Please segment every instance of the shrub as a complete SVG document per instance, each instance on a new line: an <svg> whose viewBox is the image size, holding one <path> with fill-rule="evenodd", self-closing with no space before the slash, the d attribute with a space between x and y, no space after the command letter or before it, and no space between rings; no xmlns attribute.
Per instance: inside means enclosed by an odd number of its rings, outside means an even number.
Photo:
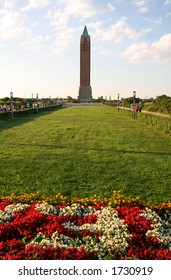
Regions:
<svg viewBox="0 0 171 280"><path fill-rule="evenodd" d="M60 104L56 105L55 105L44 107L36 108L32 108L21 110L19 110L13 111L14 118L25 117L31 114L37 113L39 112L52 111L62 107L62 105ZM11 111L6 111L8 112L1 112L0 115L0 120L8 120L12 118L12 114Z"/></svg>

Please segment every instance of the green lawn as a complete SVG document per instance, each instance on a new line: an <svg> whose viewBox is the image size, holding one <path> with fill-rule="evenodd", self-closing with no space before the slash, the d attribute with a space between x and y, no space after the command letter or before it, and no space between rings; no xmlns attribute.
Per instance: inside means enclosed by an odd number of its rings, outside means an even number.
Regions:
<svg viewBox="0 0 171 280"><path fill-rule="evenodd" d="M147 124L134 121L126 115L119 113L112 108L102 106L100 107L70 107L61 109L51 113L42 113L24 118L0 123L0 194L7 195L12 193L19 194L39 191L46 194L56 193L60 192L66 195L85 197L94 194L109 196L113 190L123 190L124 194L134 197L138 195L147 202L157 203L171 201L171 136Z"/></svg>

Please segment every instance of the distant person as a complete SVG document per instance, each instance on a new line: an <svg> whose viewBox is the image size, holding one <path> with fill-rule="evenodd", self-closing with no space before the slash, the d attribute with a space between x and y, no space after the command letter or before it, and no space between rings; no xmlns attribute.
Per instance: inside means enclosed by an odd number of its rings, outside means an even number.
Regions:
<svg viewBox="0 0 171 280"><path fill-rule="evenodd" d="M139 108L139 112L143 111L142 110L142 106L140 104Z"/></svg>
<svg viewBox="0 0 171 280"><path fill-rule="evenodd" d="M137 104L135 107L135 111L138 112L139 110L139 106Z"/></svg>
<svg viewBox="0 0 171 280"><path fill-rule="evenodd" d="M7 111L6 105L4 103L3 108L4 109L2 110Z"/></svg>

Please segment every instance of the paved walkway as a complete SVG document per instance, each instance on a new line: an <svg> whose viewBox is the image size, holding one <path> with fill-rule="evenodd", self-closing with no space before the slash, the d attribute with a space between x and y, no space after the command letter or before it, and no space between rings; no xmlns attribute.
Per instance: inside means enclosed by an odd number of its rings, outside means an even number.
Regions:
<svg viewBox="0 0 171 280"><path fill-rule="evenodd" d="M83 107L81 106L86 107L95 107L102 106L102 104L100 103L65 103L63 106L65 107L68 106Z"/></svg>

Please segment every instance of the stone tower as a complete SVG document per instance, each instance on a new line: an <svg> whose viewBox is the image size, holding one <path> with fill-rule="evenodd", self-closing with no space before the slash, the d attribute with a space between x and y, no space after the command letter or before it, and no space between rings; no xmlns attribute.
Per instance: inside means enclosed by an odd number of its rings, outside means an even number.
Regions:
<svg viewBox="0 0 171 280"><path fill-rule="evenodd" d="M91 46L90 37L87 30L86 25L83 32L82 36L81 34L80 47L80 81L79 94L79 98L80 102L88 102L92 100L92 90L90 84L90 72L91 54Z"/></svg>

